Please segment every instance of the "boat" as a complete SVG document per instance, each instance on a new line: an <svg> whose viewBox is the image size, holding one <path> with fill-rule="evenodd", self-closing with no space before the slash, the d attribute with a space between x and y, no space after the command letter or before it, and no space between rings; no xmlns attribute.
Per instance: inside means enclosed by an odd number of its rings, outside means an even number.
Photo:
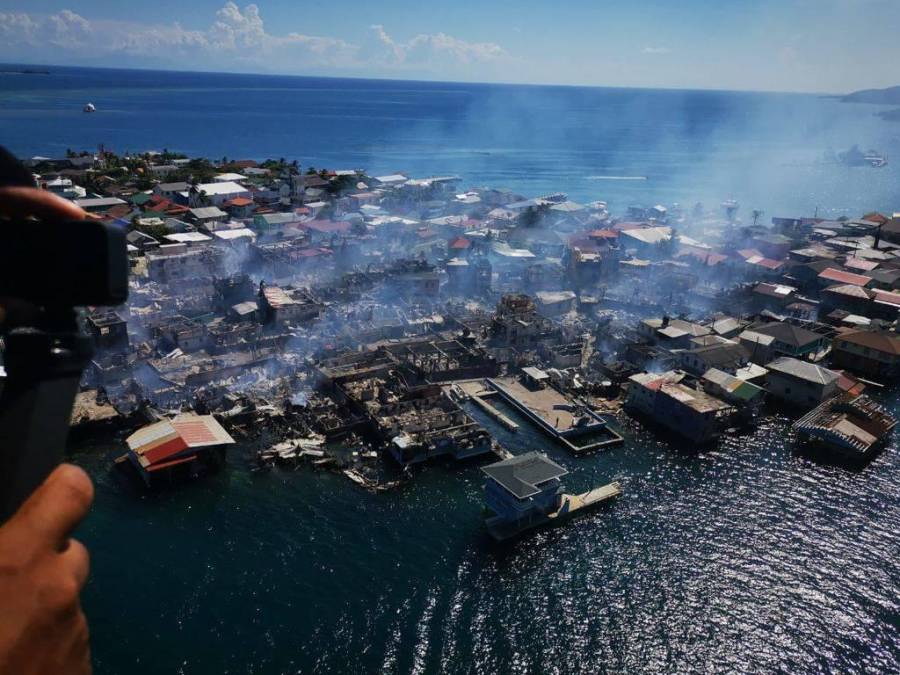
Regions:
<svg viewBox="0 0 900 675"><path fill-rule="evenodd" d="M91 113L96 111L96 108L94 104L89 102L84 106L83 111L86 113Z"/></svg>
<svg viewBox="0 0 900 675"><path fill-rule="evenodd" d="M875 168L880 168L888 165L887 156L871 149L865 152L861 151L858 146L855 145L847 151L838 154L838 160L846 166L856 167L857 166L869 166Z"/></svg>
<svg viewBox="0 0 900 675"><path fill-rule="evenodd" d="M873 150L868 150L864 156L864 160L871 166L875 168L880 168L887 165L887 156L879 153Z"/></svg>

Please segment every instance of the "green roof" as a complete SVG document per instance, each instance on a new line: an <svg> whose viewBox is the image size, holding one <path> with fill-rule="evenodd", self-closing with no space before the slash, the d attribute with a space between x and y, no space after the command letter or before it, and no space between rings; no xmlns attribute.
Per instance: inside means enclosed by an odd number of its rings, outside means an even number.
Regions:
<svg viewBox="0 0 900 675"><path fill-rule="evenodd" d="M746 401L752 400L758 396L764 394L764 389L749 382L745 381L731 392L736 397Z"/></svg>

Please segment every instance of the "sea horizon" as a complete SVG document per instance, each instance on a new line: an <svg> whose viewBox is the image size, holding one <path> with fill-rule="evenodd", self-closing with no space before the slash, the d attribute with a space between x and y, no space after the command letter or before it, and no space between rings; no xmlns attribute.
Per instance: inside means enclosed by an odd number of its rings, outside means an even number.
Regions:
<svg viewBox="0 0 900 675"><path fill-rule="evenodd" d="M330 75L311 73L289 73L230 70L199 70L156 67L140 67L136 66L120 67L105 65L68 65L52 63L34 63L0 62L0 71L5 68L78 69L125 72L134 71L140 72L194 74L199 75L248 76L328 80L370 81L375 82L425 84L447 84L519 87L589 89L637 91L707 92L737 94L776 94L805 96L842 97L868 87L841 92L832 92L815 90L803 91L784 89L733 89L718 87L679 87L624 85L584 84L545 82L529 82L477 80L431 79L392 77L377 77L354 75Z"/></svg>

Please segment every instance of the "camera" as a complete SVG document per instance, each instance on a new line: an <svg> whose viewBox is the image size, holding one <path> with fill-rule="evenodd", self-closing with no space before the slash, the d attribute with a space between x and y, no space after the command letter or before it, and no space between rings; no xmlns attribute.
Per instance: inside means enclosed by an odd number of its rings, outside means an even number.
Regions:
<svg viewBox="0 0 900 675"><path fill-rule="evenodd" d="M121 304L126 301L128 289L128 268L126 234L122 227L93 220L46 222L18 220L0 222L0 297L11 298L40 306L65 307Z"/></svg>

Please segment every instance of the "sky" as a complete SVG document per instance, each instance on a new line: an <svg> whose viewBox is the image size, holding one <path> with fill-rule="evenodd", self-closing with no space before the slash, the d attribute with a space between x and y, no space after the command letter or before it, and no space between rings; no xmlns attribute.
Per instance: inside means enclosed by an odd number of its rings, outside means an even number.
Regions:
<svg viewBox="0 0 900 675"><path fill-rule="evenodd" d="M149 68L184 70L455 81L839 93L900 84L900 39L900 0L617 0L556 0L456 0L446 3L417 0L357 1L260 0L252 5L223 0L157 0L137 3L105 0L0 0L0 61L8 63Z"/></svg>

